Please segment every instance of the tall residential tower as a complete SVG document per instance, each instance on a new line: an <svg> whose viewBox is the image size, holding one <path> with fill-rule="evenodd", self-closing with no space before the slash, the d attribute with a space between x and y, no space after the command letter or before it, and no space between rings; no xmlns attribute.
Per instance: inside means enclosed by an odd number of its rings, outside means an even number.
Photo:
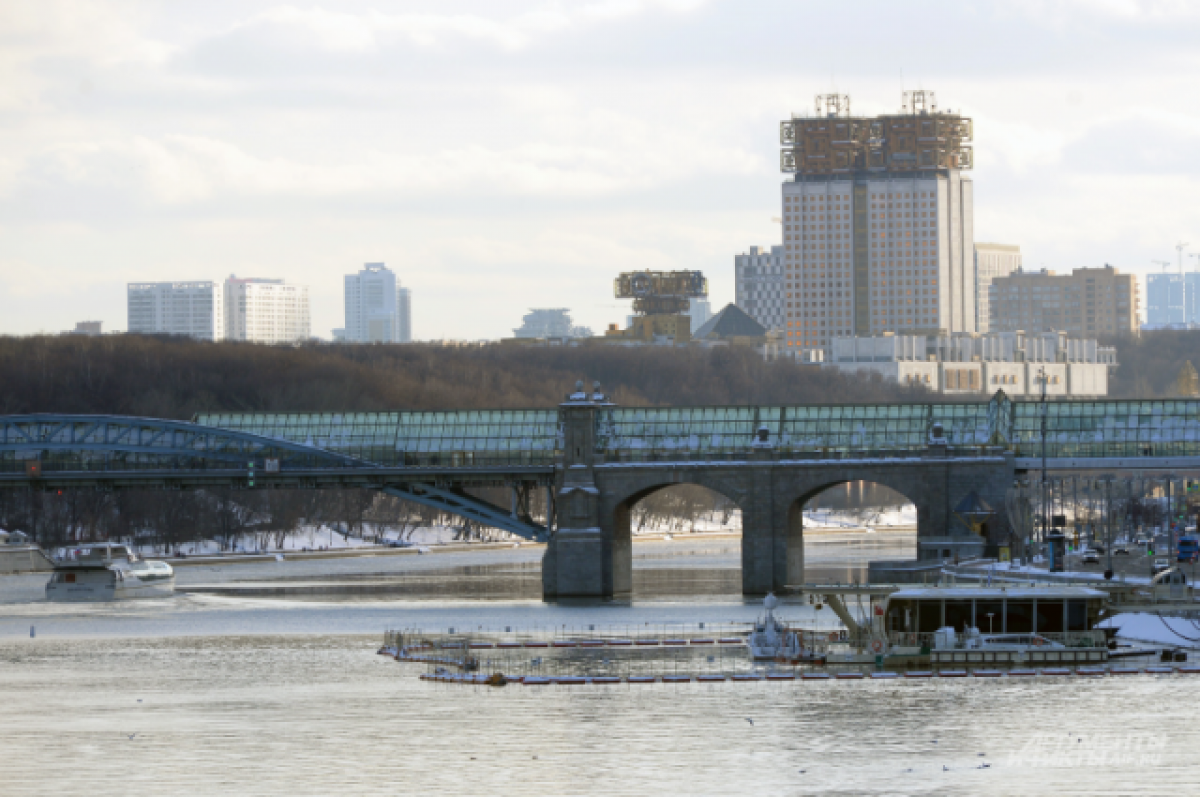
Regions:
<svg viewBox="0 0 1200 797"><path fill-rule="evenodd" d="M224 283L225 326L227 339L273 344L301 341L310 337L310 317L308 287L286 283L279 279L241 278L231 275Z"/></svg>
<svg viewBox="0 0 1200 797"><path fill-rule="evenodd" d="M412 341L411 322L411 299L409 289L402 287L396 275L382 263L368 263L356 274L346 275L344 279L345 318L344 339L353 342L374 342L393 343L408 342Z"/></svg>
<svg viewBox="0 0 1200 797"><path fill-rule="evenodd" d="M783 184L784 284L787 351L798 358L817 352L827 358L834 336L872 336L884 332L973 332L976 328L972 181L962 173L972 167L972 121L949 111L938 111L932 91L905 92L901 113L874 117L852 117L847 95L818 95L815 115L796 115L781 123L781 170L795 176Z"/></svg>

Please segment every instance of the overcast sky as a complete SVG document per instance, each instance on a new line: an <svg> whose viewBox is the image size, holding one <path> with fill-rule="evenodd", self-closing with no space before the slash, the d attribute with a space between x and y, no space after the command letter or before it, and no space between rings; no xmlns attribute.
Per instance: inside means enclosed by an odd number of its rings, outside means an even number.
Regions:
<svg viewBox="0 0 1200 797"><path fill-rule="evenodd" d="M716 308L733 299L733 256L751 245L779 243L778 120L810 108L817 93L849 93L855 113L895 112L905 88L935 89L940 104L975 118L976 240L1020 244L1028 267L1059 270L1105 264L1144 274L1186 240L1200 253L1200 3L1115 0L964 2L705 2L701 0L600 0L596 2L275 2L0 1L0 333L58 332L85 318L124 330L127 281L276 277L311 286L313 333L323 338L342 323L342 277L369 261L385 261L413 291L415 337L472 339L508 336L529 307L566 307L598 332L630 311L611 296L616 272L639 268L704 270Z"/></svg>

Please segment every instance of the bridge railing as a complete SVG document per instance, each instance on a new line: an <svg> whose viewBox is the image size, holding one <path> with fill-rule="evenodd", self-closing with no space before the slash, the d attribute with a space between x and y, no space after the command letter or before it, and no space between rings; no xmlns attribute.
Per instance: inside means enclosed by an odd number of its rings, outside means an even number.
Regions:
<svg viewBox="0 0 1200 797"><path fill-rule="evenodd" d="M1002 632L997 630L993 632L982 631L981 635L985 637L1003 636L1010 637L1039 637L1048 642L1060 644L1069 648L1098 648L1107 646L1104 631L1096 630L1067 632L1029 631L1010 631ZM931 649L936 646L936 633L917 633L893 631L886 635L892 644L906 646L923 646ZM954 650L968 650L969 639L960 630L956 635Z"/></svg>
<svg viewBox="0 0 1200 797"><path fill-rule="evenodd" d="M877 448L859 449L833 449L829 448L809 449L798 449L783 447L763 451L748 446L744 448L715 450L676 448L665 449L633 448L602 449L598 451L600 464L671 462L743 462L764 457L778 461L811 461L919 459L924 457L928 449ZM1003 449L998 447L978 446L954 446L946 448L946 455L952 457L1003 456Z"/></svg>

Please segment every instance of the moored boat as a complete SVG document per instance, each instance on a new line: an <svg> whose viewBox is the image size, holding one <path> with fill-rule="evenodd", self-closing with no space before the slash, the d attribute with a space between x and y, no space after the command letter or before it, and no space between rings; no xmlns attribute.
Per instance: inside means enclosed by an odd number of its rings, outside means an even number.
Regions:
<svg viewBox="0 0 1200 797"><path fill-rule="evenodd" d="M45 588L47 600L53 601L84 602L145 598L168 597L174 594L174 572L170 565L163 562L144 560L123 544L100 543L81 548L74 555L57 564Z"/></svg>

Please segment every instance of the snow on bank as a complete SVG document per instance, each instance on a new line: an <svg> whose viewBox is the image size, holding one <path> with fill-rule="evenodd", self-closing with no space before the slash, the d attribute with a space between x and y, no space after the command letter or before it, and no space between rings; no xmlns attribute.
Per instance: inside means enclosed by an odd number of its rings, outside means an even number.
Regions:
<svg viewBox="0 0 1200 797"><path fill-rule="evenodd" d="M1101 628L1114 627L1118 629L1117 636L1126 640L1173 647L1186 647L1200 649L1200 620L1175 617L1164 617L1154 614L1135 613L1131 614L1121 614L1103 621L1096 626Z"/></svg>
<svg viewBox="0 0 1200 797"><path fill-rule="evenodd" d="M804 527L811 531L863 530L876 528L913 527L917 525L916 506L909 505L904 507L885 509L844 510L822 509L807 509L803 511ZM678 519L670 519L663 522L649 522L634 528L634 534L693 533L740 533L742 526L740 510L733 510L726 521L720 512L700 516L692 523Z"/></svg>

